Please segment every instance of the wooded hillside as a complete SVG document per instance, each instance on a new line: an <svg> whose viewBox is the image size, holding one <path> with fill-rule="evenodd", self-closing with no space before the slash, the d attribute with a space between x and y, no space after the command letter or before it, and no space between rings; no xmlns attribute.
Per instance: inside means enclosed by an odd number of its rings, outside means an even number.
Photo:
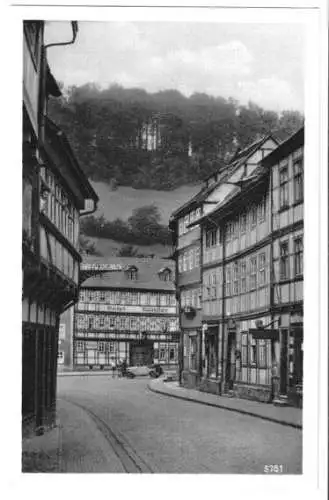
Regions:
<svg viewBox="0 0 329 500"><path fill-rule="evenodd" d="M72 87L63 93L63 98L52 100L49 105L50 116L64 131L68 137L79 162L87 176L94 181L105 181L113 187L120 185L149 189L170 190L180 186L199 182L223 165L238 148L242 148L254 140L260 135L270 132L283 140L303 125L303 117L298 111L285 111L280 116L274 112L265 110L252 103L242 106L234 99L215 98L205 94L193 94L189 99L177 91L171 90L151 94L141 89L125 89L116 85L103 90L89 84L81 87Z"/></svg>

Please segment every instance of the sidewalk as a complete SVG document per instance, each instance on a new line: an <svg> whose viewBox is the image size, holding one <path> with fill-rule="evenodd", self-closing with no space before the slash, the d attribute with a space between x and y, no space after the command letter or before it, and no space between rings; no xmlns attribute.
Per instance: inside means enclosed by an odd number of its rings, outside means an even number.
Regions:
<svg viewBox="0 0 329 500"><path fill-rule="evenodd" d="M94 422L85 411L70 403L59 399L57 405L57 427L40 436L33 436L22 441L22 472L68 473L111 472L116 473L125 472L122 464L112 448Z"/></svg>
<svg viewBox="0 0 329 500"><path fill-rule="evenodd" d="M179 386L178 382L164 382L163 379L157 379L150 382L148 386L151 391L168 396L190 401L196 403L202 404L256 417L276 423L300 429L302 429L302 409L291 407L277 407L273 405L244 399L225 397L207 393L192 389L187 389Z"/></svg>

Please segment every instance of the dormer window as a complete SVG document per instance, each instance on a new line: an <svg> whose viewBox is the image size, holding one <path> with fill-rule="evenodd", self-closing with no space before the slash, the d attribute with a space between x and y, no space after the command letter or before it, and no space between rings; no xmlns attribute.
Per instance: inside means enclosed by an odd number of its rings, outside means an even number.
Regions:
<svg viewBox="0 0 329 500"><path fill-rule="evenodd" d="M158 274L161 281L167 281L167 282L172 280L172 270L168 268L164 268L160 270Z"/></svg>
<svg viewBox="0 0 329 500"><path fill-rule="evenodd" d="M136 281L137 279L138 270L137 267L134 266L130 266L126 271L126 275L129 280Z"/></svg>

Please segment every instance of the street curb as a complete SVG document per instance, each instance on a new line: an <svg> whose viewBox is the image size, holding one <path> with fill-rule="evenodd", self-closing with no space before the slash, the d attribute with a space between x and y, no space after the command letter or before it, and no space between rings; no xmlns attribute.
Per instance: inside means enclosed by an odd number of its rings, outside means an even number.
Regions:
<svg viewBox="0 0 329 500"><path fill-rule="evenodd" d="M63 373L57 372L57 376L59 377L74 376L84 376L88 375L95 376L105 376L107 375L112 377L112 372L108 371L100 372L96 372L83 371L79 372L61 372Z"/></svg>
<svg viewBox="0 0 329 500"><path fill-rule="evenodd" d="M156 388L152 387L151 383L148 384L148 389L152 392L178 399L188 401L199 404L202 404L207 406L214 407L250 416L282 425L294 428L302 431L302 425L300 424L285 421L281 420L271 417L261 415L245 410L235 408L231 408L221 404L208 402L199 400L194 398L190 398L175 394Z"/></svg>

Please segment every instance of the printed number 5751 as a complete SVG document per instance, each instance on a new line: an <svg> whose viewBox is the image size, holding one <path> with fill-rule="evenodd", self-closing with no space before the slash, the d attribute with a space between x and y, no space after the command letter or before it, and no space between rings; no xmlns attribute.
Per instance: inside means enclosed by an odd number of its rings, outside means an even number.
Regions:
<svg viewBox="0 0 329 500"><path fill-rule="evenodd" d="M264 468L264 472L267 473L282 473L283 471L283 465L281 464L279 465L265 465Z"/></svg>

